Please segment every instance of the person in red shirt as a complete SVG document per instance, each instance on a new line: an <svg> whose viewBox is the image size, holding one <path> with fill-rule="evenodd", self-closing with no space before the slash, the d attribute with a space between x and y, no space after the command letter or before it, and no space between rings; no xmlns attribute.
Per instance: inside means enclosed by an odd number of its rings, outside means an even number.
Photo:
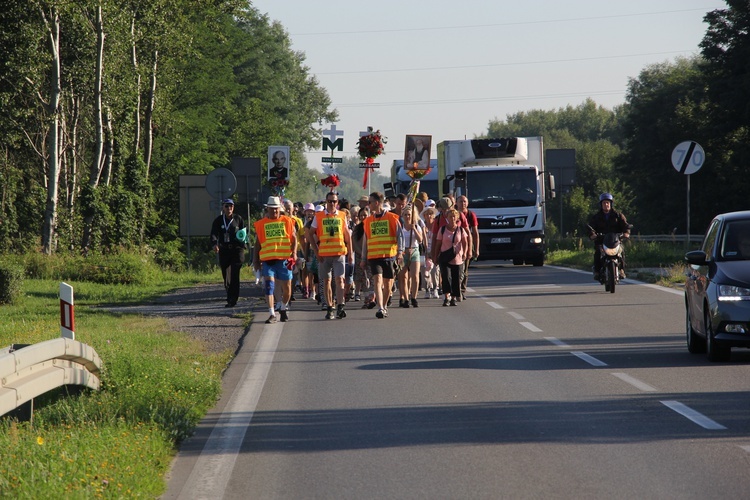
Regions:
<svg viewBox="0 0 750 500"><path fill-rule="evenodd" d="M466 217L468 224L468 228L471 235L471 245L469 250L469 254L464 261L463 268L463 272L461 280L461 300L466 300L466 290L468 282L469 266L472 258L476 259L479 255L479 244L478 219L475 213L468 208L469 203L466 196L462 195L456 199L456 208L458 212Z"/></svg>

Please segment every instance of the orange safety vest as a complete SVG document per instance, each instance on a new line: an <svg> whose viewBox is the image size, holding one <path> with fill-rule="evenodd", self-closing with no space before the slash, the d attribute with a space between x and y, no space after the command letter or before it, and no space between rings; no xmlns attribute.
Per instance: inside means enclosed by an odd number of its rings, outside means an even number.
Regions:
<svg viewBox="0 0 750 500"><path fill-rule="evenodd" d="M281 216L276 219L271 219L267 217L256 221L254 225L257 237L260 244L260 261L279 260L283 260L289 258L292 252L291 246L295 229L295 224L293 220L286 216Z"/></svg>
<svg viewBox="0 0 750 500"><path fill-rule="evenodd" d="M364 220L365 230L365 234L367 238L367 259L388 258L396 256L398 249L398 243L397 236L400 223L397 215L391 212L385 212L381 217L376 218L374 213L370 215Z"/></svg>
<svg viewBox="0 0 750 500"><path fill-rule="evenodd" d="M315 214L316 222L316 234L318 238L319 246L318 256L323 257L328 257L344 255L347 253L347 249L344 237L344 231L347 230L346 225L346 218L344 213L338 210L336 214L329 214L324 211L320 211Z"/></svg>

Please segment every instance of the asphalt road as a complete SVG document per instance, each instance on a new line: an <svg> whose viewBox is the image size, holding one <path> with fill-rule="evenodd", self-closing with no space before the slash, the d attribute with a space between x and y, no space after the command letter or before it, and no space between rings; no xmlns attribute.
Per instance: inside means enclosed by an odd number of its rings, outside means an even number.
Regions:
<svg viewBox="0 0 750 500"><path fill-rule="evenodd" d="M711 364L703 356L686 353L683 298L679 291L628 281L610 295L586 273L551 267L496 265L489 263L471 269L469 299L455 307L442 307L440 300L420 300L418 309L391 308L388 319L375 319L374 310L360 310L351 302L347 319L328 321L312 301L295 301L288 323L253 323L238 356L226 374L224 397L180 452L170 476L167 498L736 498L748 496L750 448L749 352L735 349L730 364Z"/></svg>

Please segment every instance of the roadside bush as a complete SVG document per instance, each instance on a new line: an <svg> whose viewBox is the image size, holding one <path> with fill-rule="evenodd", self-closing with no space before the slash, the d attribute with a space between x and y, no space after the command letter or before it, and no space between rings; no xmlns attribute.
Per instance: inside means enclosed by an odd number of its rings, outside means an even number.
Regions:
<svg viewBox="0 0 750 500"><path fill-rule="evenodd" d="M13 303L20 295L22 290L24 275L23 267L17 264L9 262L0 262L0 304L6 304Z"/></svg>
<svg viewBox="0 0 750 500"><path fill-rule="evenodd" d="M103 284L145 284L156 278L159 271L156 265L146 257L130 253L119 253L115 254L90 256L84 259L82 273L78 279Z"/></svg>

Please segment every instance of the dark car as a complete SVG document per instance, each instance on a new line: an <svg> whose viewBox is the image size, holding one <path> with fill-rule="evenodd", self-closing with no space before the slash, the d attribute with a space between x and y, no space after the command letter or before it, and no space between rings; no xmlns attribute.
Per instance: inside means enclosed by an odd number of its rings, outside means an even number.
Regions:
<svg viewBox="0 0 750 500"><path fill-rule="evenodd" d="M706 232L700 250L688 252L685 257L689 265L685 289L687 347L691 353L706 352L710 361L729 361L732 347L750 347L750 210L718 215L713 219Z"/></svg>

